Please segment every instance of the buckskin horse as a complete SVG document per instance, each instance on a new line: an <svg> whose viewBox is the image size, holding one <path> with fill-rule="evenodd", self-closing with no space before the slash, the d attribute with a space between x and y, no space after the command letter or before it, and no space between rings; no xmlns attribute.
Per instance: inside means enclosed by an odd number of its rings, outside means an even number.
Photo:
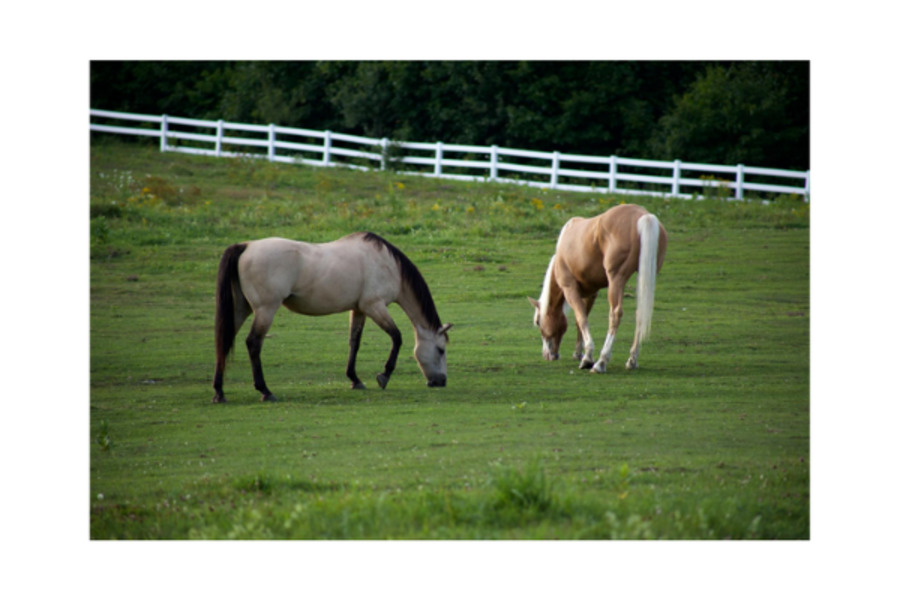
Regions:
<svg viewBox="0 0 900 600"><path fill-rule="evenodd" d="M350 311L350 351L346 372L355 390L366 388L356 375L355 364L365 320L368 316L391 337L392 347L383 372L377 376L377 382L384 390L395 367L403 336L386 308L395 301L408 316L414 327L415 337L414 355L429 387L444 387L447 381L446 348L450 324L442 324L427 284L418 269L404 253L376 234L364 232L352 234L332 242L315 244L278 238L270 238L230 245L220 260L216 294L214 403L224 402L223 381L227 358L233 347L236 333L250 314L254 316L246 344L251 361L254 386L262 395L261 401L272 401L277 399L265 384L260 357L263 341L278 308L283 305L294 312L306 315L325 315Z"/></svg>
<svg viewBox="0 0 900 600"><path fill-rule="evenodd" d="M543 357L548 360L558 360L561 341L568 325L563 306L568 304L574 312L578 333L574 356L581 368L604 374L611 359L612 347L623 313L624 286L633 273L638 272L635 338L625 367L629 370L636 369L641 342L649 336L657 274L662 266L667 245L667 233L655 215L636 205L625 204L614 207L599 215L588 219L577 217L570 219L561 230L554 255L550 259L539 300L528 298L535 310L533 323L541 330ZM597 362L592 359L595 346L588 327L588 317L599 290L608 286L609 318L608 332Z"/></svg>

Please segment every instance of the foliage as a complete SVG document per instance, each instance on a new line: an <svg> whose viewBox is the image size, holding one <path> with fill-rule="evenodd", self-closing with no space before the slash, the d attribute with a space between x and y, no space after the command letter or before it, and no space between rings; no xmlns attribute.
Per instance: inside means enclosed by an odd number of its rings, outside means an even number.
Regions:
<svg viewBox="0 0 900 600"><path fill-rule="evenodd" d="M626 313L608 375L592 377L567 360L543 363L526 296L536 296L558 231L569 216L590 215L633 198L460 182L182 155L118 143L91 146L92 251L90 303L90 530L92 539L809 539L809 205L786 196L773 203L640 199L669 229L670 245L657 290L653 336L644 346L640 370L626 373L624 363L632 321L633 281L627 290ZM347 353L347 315L313 318L279 312L263 350L267 378L282 402L257 403L245 354L236 351L225 377L230 403L211 405L213 299L218 260L227 244L270 235L325 242L355 229L381 232L413 259L429 283L442 319L455 323L448 352L448 388L427 389L406 342L388 390L353 391L343 374ZM366 329L357 369L370 383L386 358L391 342L371 323ZM606 329L599 302L591 319L595 337ZM408 322L394 307L392 311L407 340Z"/></svg>
<svg viewBox="0 0 900 600"><path fill-rule="evenodd" d="M654 156L665 159L681 158L698 162L760 165L809 164L809 65L805 63L738 63L727 67L720 65L709 66L677 101L671 111L661 118L659 132L653 143Z"/></svg>
<svg viewBox="0 0 900 600"><path fill-rule="evenodd" d="M785 62L410 61L234 62L94 62L91 66L91 104L95 108L313 128L401 140L491 145L588 154L660 158L659 152L684 160L802 169L809 168L809 63Z"/></svg>

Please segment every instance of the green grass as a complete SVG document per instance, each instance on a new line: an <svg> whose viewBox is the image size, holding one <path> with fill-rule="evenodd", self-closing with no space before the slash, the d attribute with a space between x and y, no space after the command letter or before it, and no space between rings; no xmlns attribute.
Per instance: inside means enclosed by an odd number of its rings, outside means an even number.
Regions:
<svg viewBox="0 0 900 600"><path fill-rule="evenodd" d="M809 363L809 205L787 197L769 204L622 197L305 167L160 153L154 148L96 141L91 148L90 532L92 539L808 539L810 534ZM375 230L406 252L429 281L442 321L455 323L448 349L448 388L428 390L412 356L411 326L397 306L391 310L407 341L387 391L373 385L391 347L387 335L368 324L356 368L369 390L353 391L343 373L347 355L347 315L311 318L280 311L262 352L267 381L281 402L261 405L252 384L248 359L240 342L226 374L227 405L212 405L214 283L219 256L229 243L272 235L323 242L356 230ZM626 298L626 314L606 376L579 371L574 360L544 363L526 295L536 296L559 229L570 216L596 214L622 201L641 203L656 214L669 231L669 250L658 284L652 336L642 349L640 370L624 371L633 326L633 297ZM591 320L594 337L605 335L606 307L600 303ZM570 354L576 337L571 329L564 340L564 357Z"/></svg>

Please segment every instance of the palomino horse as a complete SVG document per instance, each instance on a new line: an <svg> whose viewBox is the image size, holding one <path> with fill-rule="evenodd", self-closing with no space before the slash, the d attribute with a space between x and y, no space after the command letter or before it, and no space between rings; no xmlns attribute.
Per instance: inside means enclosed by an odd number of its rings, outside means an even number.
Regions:
<svg viewBox="0 0 900 600"><path fill-rule="evenodd" d="M414 354L430 388L446 386L446 347L451 324L443 325L438 315L428 286L417 268L400 250L373 233L355 233L330 243L314 244L277 238L271 238L231 245L224 253L219 266L216 301L215 340L217 356L214 383L214 403L225 402L223 383L226 362L238 330L252 311L254 318L246 343L250 357L255 388L262 393L262 401L277 400L264 381L260 359L260 353L264 338L280 305L300 314L325 315L350 311L350 351L346 372L354 389L365 389L355 372L355 362L366 317L370 317L391 337L392 347L383 373L376 376L380 387L385 388L395 367L402 340L401 333L387 310L388 303L397 302L413 323L416 339Z"/></svg>
<svg viewBox="0 0 900 600"><path fill-rule="evenodd" d="M640 206L627 204L614 207L600 215L589 219L574 217L563 226L557 242L556 252L550 260L539 301L529 298L535 309L534 324L539 327L543 341L543 357L548 360L558 360L561 340L567 328L567 321L563 309L567 302L574 311L578 332L574 359L581 360L580 367L604 374L611 357L612 346L623 312L622 304L625 284L633 273L638 272L636 324L635 336L626 368L635 370L641 341L649 335L653 305L656 276L663 263L667 242L667 233L656 217ZM609 328L598 362L593 361L594 344L588 328L588 317L599 290L608 286Z"/></svg>

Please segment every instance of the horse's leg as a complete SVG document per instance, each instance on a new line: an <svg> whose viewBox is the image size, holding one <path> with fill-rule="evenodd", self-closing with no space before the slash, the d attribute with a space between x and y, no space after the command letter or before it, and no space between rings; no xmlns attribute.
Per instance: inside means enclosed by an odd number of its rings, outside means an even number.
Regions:
<svg viewBox="0 0 900 600"><path fill-rule="evenodd" d="M624 293L625 282L624 278L611 276L609 278L608 299L610 307L609 316L609 326L605 342L601 351L599 360L594 366L592 370L598 373L605 373L607 366L611 359L612 347L623 312L622 306Z"/></svg>
<svg viewBox="0 0 900 600"><path fill-rule="evenodd" d="M572 357L579 362L584 356L584 346L580 327L576 327L577 338L576 343L575 350ZM585 311L586 315L588 317L598 294L594 294L585 299Z"/></svg>
<svg viewBox="0 0 900 600"><path fill-rule="evenodd" d="M357 355L360 345L362 332L365 324L366 316L363 312L355 310L351 310L350 315L350 329L349 340L350 350L346 373L347 377L351 380L353 389L366 389L365 385L361 382L356 373L355 367Z"/></svg>
<svg viewBox="0 0 900 600"><path fill-rule="evenodd" d="M584 350L584 354L581 360L580 369L590 369L593 364L593 353L595 346L589 331L588 322L588 313L587 306L576 287L564 287L563 290L566 301L571 307L575 316L578 331Z"/></svg>
<svg viewBox="0 0 900 600"><path fill-rule="evenodd" d="M636 322L635 334L632 346L631 346L629 358L626 362L626 370L633 370L638 368L638 356L641 344L641 333L637 323Z"/></svg>
<svg viewBox="0 0 900 600"><path fill-rule="evenodd" d="M392 338L392 348L385 366L383 373L377 375L376 379L381 388L385 389L392 374L396 366L397 359L402 342L402 335L384 304L367 307L367 315Z"/></svg>
<svg viewBox="0 0 900 600"><path fill-rule="evenodd" d="M212 403L225 403L226 400L223 389L224 374L226 366L227 356L217 356L216 366L213 385L215 393ZM240 329L243 323L252 312L250 307L243 295L235 296L233 310L234 326L233 331L235 335ZM233 344L234 336L228 342L229 347Z"/></svg>
<svg viewBox="0 0 900 600"><path fill-rule="evenodd" d="M580 329L576 327L576 334L577 336L575 349L572 356L576 361L580 361L584 355L584 349L583 342Z"/></svg>
<svg viewBox="0 0 900 600"><path fill-rule="evenodd" d="M254 387L262 394L260 401L276 401L277 399L268 388L264 379L260 357L261 350L265 336L271 325L277 308L257 307L249 335L246 339L246 343L251 362L254 383Z"/></svg>
<svg viewBox="0 0 900 600"><path fill-rule="evenodd" d="M638 366L637 360L640 348L640 337L638 332L636 330L634 341L631 348L629 357L626 363L626 370L635 370Z"/></svg>

